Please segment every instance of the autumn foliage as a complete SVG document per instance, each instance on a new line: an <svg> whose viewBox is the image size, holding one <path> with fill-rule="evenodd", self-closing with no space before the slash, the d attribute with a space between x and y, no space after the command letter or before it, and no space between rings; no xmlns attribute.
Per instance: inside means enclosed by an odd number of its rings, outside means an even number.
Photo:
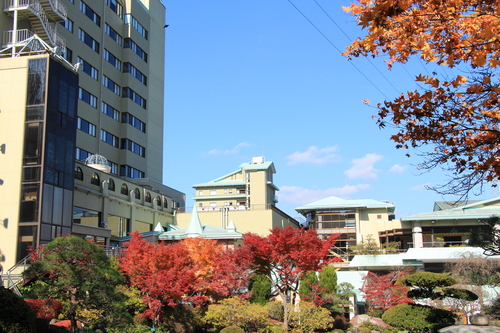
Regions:
<svg viewBox="0 0 500 333"><path fill-rule="evenodd" d="M135 286L141 291L148 306L144 314L148 318L159 320L161 316L161 311L164 306L175 306L182 303L189 303L198 305L235 295L241 295L245 289L249 279L248 258L243 249L227 249L217 244L215 240L199 238L186 240L166 245L162 243L154 244L146 241L136 232L131 235L131 240L126 245L125 255L120 259L120 267L127 276L131 284Z"/></svg>
<svg viewBox="0 0 500 333"><path fill-rule="evenodd" d="M408 287L400 285L395 285L396 281L406 275L399 272L393 272L383 275L378 275L372 272L369 272L364 278L364 283L361 290L367 303L371 310L379 309L386 310L396 305L406 303L411 303L412 299L407 296Z"/></svg>
<svg viewBox="0 0 500 333"><path fill-rule="evenodd" d="M62 304L60 301L53 299L25 299L26 303L30 306L34 313L37 318L43 318L49 321L56 318L59 313L62 309Z"/></svg>
<svg viewBox="0 0 500 333"><path fill-rule="evenodd" d="M366 30L366 35L354 41L345 53L349 57L386 55L389 68L395 63L405 63L414 57L449 68L458 67L459 74L449 77L440 77L436 73L416 76L416 80L422 88L417 91L410 91L397 97L393 100L378 104L378 125L383 127L390 123L399 131L391 137L397 148L414 148L432 144L433 148L421 153L425 160L418 166L426 171L440 165L453 176L449 182L432 188L440 193L466 195L476 184L481 190L483 181L496 181L500 176L500 161L499 100L500 86L498 68L500 64L500 0L359 0L344 9L356 17L358 24Z"/></svg>
<svg viewBox="0 0 500 333"><path fill-rule="evenodd" d="M285 228L274 228L267 237L262 237L258 235L249 233L244 235L244 244L248 249L252 258L252 267L255 271L263 274L269 278L277 295L284 301L285 313L284 327L288 325L290 305L295 304L295 296L297 295L300 281L306 272L313 272L318 271L332 261L329 258L329 250L334 245L338 235L332 235L326 240L321 240L318 236L315 230L295 229L289 226Z"/></svg>

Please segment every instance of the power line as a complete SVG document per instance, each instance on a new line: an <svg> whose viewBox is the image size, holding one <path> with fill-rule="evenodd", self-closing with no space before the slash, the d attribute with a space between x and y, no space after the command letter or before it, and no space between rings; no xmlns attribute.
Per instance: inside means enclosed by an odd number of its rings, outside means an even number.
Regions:
<svg viewBox="0 0 500 333"><path fill-rule="evenodd" d="M310 24L338 51L342 56L342 51L320 30L299 8L290 0L287 0ZM366 80L376 89L387 99L389 98L380 90L378 86L373 83L352 61L348 61Z"/></svg>

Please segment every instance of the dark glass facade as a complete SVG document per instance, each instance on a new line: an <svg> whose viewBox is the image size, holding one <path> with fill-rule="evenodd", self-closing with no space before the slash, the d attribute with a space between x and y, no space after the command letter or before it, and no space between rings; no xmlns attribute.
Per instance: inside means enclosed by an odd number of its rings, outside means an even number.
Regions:
<svg viewBox="0 0 500 333"><path fill-rule="evenodd" d="M20 205L18 261L28 254L28 246L36 247L41 244L45 244L56 237L62 235L69 234L71 230L75 158L76 124L78 89L78 76L59 62L50 58L35 58L28 61L28 73L23 164Z"/></svg>

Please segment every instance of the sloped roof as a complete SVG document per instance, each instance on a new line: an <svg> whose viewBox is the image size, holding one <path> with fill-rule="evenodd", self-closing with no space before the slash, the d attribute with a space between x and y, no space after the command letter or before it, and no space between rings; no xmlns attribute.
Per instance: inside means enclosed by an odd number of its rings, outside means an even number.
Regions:
<svg viewBox="0 0 500 333"><path fill-rule="evenodd" d="M450 220L473 219L487 219L494 215L500 215L500 205L495 207L494 203L500 203L500 197L496 197L491 199L469 202L467 204L457 207L420 214L405 217L401 217L401 221L418 221L439 220L452 219Z"/></svg>
<svg viewBox="0 0 500 333"><path fill-rule="evenodd" d="M370 199L348 200L332 196L299 207L294 209L298 212L304 214L311 211L315 211L325 209L344 209L367 208L393 208L396 206L394 204L387 202Z"/></svg>
<svg viewBox="0 0 500 333"><path fill-rule="evenodd" d="M164 232L158 236L158 240L179 240L192 237L198 237L212 239L241 239L243 234L236 231L236 229L233 220L226 229L208 225L202 225L198 213L196 209L194 209L191 215L191 219L187 228L180 228L176 226L171 226L172 231Z"/></svg>

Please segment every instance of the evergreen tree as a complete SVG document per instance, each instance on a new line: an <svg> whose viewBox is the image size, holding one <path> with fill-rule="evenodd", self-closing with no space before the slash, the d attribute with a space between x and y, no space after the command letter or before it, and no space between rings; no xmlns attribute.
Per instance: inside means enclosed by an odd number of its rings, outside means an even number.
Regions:
<svg viewBox="0 0 500 333"><path fill-rule="evenodd" d="M271 296L271 283L268 278L268 277L263 274L259 273L255 273L250 279L249 288L251 292L251 296L249 298L250 303L254 303L263 305L267 304Z"/></svg>

